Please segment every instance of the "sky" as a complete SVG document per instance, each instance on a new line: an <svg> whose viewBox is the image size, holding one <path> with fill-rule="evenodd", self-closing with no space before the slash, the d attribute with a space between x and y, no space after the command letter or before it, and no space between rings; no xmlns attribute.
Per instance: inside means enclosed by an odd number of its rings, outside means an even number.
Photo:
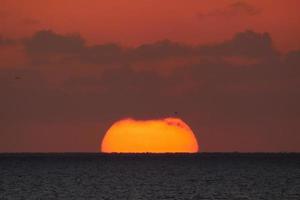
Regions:
<svg viewBox="0 0 300 200"><path fill-rule="evenodd" d="M187 123L195 133L202 151L209 152L300 152L300 145L300 90L300 16L298 0L175 0L114 0L0 0L0 152L97 152L105 132L114 122L124 118L147 119L156 119L168 117L179 117Z"/></svg>

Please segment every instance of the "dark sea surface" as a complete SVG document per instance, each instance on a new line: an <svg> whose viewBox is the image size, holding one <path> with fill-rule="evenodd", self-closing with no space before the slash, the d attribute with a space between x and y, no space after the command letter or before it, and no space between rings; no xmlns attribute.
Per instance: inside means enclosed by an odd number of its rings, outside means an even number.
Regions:
<svg viewBox="0 0 300 200"><path fill-rule="evenodd" d="M257 200L283 200L287 199L300 200L300 154L222 154L203 153L199 154L167 154L157 155L149 154L137 155L93 154L0 154L0 200L13 199L88 199L129 199L154 200L158 199L215 200L246 200L250 199Z"/></svg>

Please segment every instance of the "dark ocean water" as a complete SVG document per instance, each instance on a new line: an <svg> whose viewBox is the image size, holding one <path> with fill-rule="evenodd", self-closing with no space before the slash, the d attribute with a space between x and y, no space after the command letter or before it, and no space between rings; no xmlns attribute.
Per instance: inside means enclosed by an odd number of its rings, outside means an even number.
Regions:
<svg viewBox="0 0 300 200"><path fill-rule="evenodd" d="M189 199L241 200L256 199L283 200L287 199L300 200L300 154L202 154L128 155L82 154L0 154L0 199L75 199L145 199L149 200L162 199Z"/></svg>

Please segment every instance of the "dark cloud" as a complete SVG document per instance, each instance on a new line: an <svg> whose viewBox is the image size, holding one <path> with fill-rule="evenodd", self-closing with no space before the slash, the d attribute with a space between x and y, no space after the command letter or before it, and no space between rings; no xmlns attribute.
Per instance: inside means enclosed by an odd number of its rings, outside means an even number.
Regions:
<svg viewBox="0 0 300 200"><path fill-rule="evenodd" d="M225 41L219 44L207 45L191 46L166 40L148 44L144 44L135 48L126 48L114 43L89 46L86 45L84 40L78 35L62 35L49 31L39 31L32 37L26 39L24 43L26 50L34 62L41 64L45 64L64 63L64 64L78 62L76 63L100 64L116 64L120 66L125 65L129 65L138 62L153 62L174 59L191 59L191 57L198 58L205 56L217 57L236 56L255 58L277 57L278 54L272 45L272 40L268 33L258 33L248 30L248 31L237 33L231 40Z"/></svg>
<svg viewBox="0 0 300 200"><path fill-rule="evenodd" d="M145 44L140 46L135 49L133 49L131 53L133 57L133 59L140 60L156 60L168 58L173 57L179 57L188 56L194 53L194 49L191 47L183 44L177 43L168 40L164 40L151 44Z"/></svg>
<svg viewBox="0 0 300 200"><path fill-rule="evenodd" d="M81 62L94 63L99 63L97 64L106 63L110 64L113 63L117 63L126 61L124 49L120 46L112 43L112 44L95 45L90 47L85 47L84 51L82 51L82 53L78 58Z"/></svg>
<svg viewBox="0 0 300 200"><path fill-rule="evenodd" d="M194 51L191 47L165 40L150 44L145 44L135 48L124 48L117 44L112 43L110 44L106 44L89 46L85 45L85 41L78 35L62 35L49 31L39 31L30 38L27 38L24 43L26 50L34 60L39 59L39 63L44 61L40 59L44 59L45 64L50 60L57 59L57 55L61 59L60 62L70 60L70 62L76 60L77 62L102 64L109 63L121 63L152 60L159 60L174 57L183 57L189 55ZM50 54L56 54L56 58L52 55Z"/></svg>
<svg viewBox="0 0 300 200"><path fill-rule="evenodd" d="M253 31L247 30L249 31L241 32L236 34L233 39L224 42L220 44L213 45L205 47L199 47L201 53L205 55L209 55L230 56L235 56L258 57L274 57L278 55L277 51L273 48L272 39L268 33L257 33Z"/></svg>
<svg viewBox="0 0 300 200"><path fill-rule="evenodd" d="M261 11L261 10L248 3L244 1L238 1L236 2L231 4L230 6L232 10L233 14L234 12L239 13L244 13L250 15L255 15L260 13Z"/></svg>
<svg viewBox="0 0 300 200"><path fill-rule="evenodd" d="M32 59L40 55L45 55L48 59L41 59L39 64L49 65L49 60L59 54L68 65L60 65L57 73L33 66L25 70L15 70L0 69L1 111L0 118L7 126L2 129L6 132L20 130L24 130L24 124L64 124L72 122L73 126L80 126L80 123L100 123L104 125L99 130L99 138L110 123L122 117L153 118L169 116L175 113L189 122L199 138L203 142L205 151L231 150L240 150L251 151L256 149L265 150L279 149L283 151L297 150L297 145L292 145L288 140L278 148L270 142L270 137L277 141L281 141L282 133L286 139L300 141L298 122L300 110L298 104L300 97L299 51L290 52L285 55L279 55L272 45L271 37L266 33L258 33L251 31L239 32L230 40L217 44L206 46L190 46L169 41L163 41L151 44L146 44L136 48L126 48L116 44L108 44L87 46L80 36L64 36L49 31L37 33L25 42L26 50ZM144 69L138 66L149 63L155 68L159 68L154 64L178 58L189 60L166 74L158 70ZM224 58L232 56L259 59L253 63L240 63L230 62ZM59 136L66 138L75 127L64 127L63 132L52 133L54 138ZM260 146L244 146L235 140L243 141L246 137L249 143L259 141ZM77 148L84 151L96 151L98 147L86 146ZM71 66L80 63L78 72ZM230 139L225 145L222 141L225 137ZM97 66L89 68L90 62ZM111 66L103 68L103 64ZM56 63L51 67L56 69ZM51 83L58 78L58 82ZM1 141L5 141L4 135ZM47 135L48 139L53 136ZM20 135L25 134L19 131Z"/></svg>
<svg viewBox="0 0 300 200"><path fill-rule="evenodd" d="M33 37L26 40L25 41L25 45L26 49L29 53L38 54L45 54L70 53L76 53L81 51L84 47L84 45L85 41L78 34L68 35L66 36L55 33L49 30L43 30L45 31L40 31L36 33Z"/></svg>
<svg viewBox="0 0 300 200"><path fill-rule="evenodd" d="M0 46L4 46L11 45L16 43L17 42L12 39L6 38L0 35Z"/></svg>
<svg viewBox="0 0 300 200"><path fill-rule="evenodd" d="M225 8L223 9L214 10L207 13L199 13L198 16L201 19L209 17L234 17L247 16L251 16L256 15L261 13L261 10L248 3L244 1L239 1L232 3Z"/></svg>
<svg viewBox="0 0 300 200"><path fill-rule="evenodd" d="M300 68L299 64L300 62L300 50L296 51L292 51L287 54L285 58L285 62L290 65L295 67Z"/></svg>

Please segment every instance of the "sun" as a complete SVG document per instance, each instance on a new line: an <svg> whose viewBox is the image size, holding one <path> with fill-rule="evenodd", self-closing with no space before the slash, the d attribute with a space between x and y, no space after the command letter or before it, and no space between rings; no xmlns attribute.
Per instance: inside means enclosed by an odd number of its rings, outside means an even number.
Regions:
<svg viewBox="0 0 300 200"><path fill-rule="evenodd" d="M145 120L125 119L115 122L109 129L106 133L101 143L101 152L110 153L194 153L199 151L199 148L197 140L192 130L185 122L178 118L164 118L166 119L149 120Z"/></svg>

